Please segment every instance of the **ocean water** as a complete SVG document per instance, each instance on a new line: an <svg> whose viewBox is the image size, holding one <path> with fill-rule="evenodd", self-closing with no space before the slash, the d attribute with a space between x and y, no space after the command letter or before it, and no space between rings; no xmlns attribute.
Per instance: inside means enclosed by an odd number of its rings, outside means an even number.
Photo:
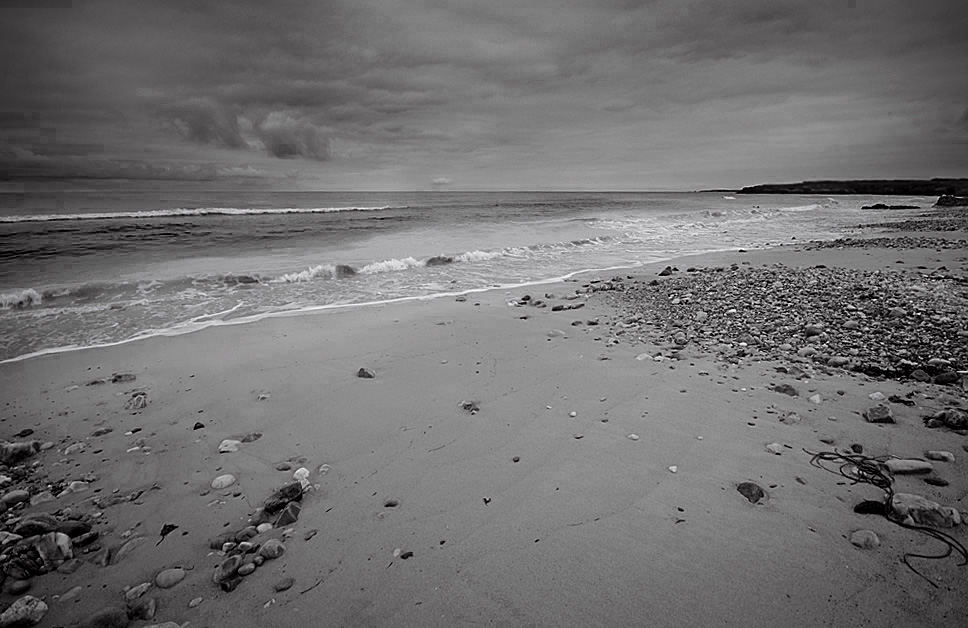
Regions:
<svg viewBox="0 0 968 628"><path fill-rule="evenodd" d="M934 199L912 198L734 195L719 193L449 193L215 192L182 194L77 192L46 195L0 193L0 361L63 349L115 343L149 335L178 333L216 324L239 323L278 313L534 284L559 279L581 271L632 267L685 254L842 236L857 224L902 217L901 213L859 209L873 202L910 203L928 207Z"/></svg>

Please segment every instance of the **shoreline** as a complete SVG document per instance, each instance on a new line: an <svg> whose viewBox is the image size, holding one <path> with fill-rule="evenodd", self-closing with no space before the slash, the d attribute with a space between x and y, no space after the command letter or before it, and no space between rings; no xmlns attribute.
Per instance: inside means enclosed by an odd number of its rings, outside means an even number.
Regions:
<svg viewBox="0 0 968 628"><path fill-rule="evenodd" d="M80 625L97 613L114 614L120 625L363 625L442 626L484 620L511 625L633 625L648 616L654 625L775 625L777 616L792 626L863 624L955 626L967 610L964 572L957 559L902 561L907 554L939 554L946 545L883 517L854 513L857 503L883 497L879 489L818 468L808 452L861 452L872 459L923 459L927 451L950 453L924 474L893 476L895 491L914 494L968 512L968 441L950 426L925 426L924 415L968 406L968 392L957 385L878 377L830 366L799 348L838 346L839 323L822 281L863 282L878 275L910 285L946 286L968 278L968 258L961 248L897 248L846 240L839 244L812 242L686 256L637 267L593 271L539 286L482 289L461 300L434 297L296 315L279 313L249 324L219 324L204 332L144 338L111 347L71 351L0 363L3 438L39 445L4 469L2 496L26 490L26 505L9 498L2 531L77 530L70 558L47 553L53 569L24 578L10 575L13 555L30 560L38 539L3 540L3 606L32 595L48 607L40 626ZM964 294L903 289L911 319L880 318L884 294L851 294L870 331L857 330L858 358L905 347L880 345L908 329L954 338L966 320L944 312ZM244 541L261 548L284 543L282 556L262 559L249 576L224 575L233 553L246 565L263 551L221 545L259 522L272 524ZM963 232L873 234L909 244L963 238ZM295 480L298 496L270 515L268 497ZM820 342L808 342L807 327L811 303L825 318ZM869 422L863 415L878 406L890 408L895 424ZM776 322L748 341L749 325L762 325L775 300ZM778 280L784 285L757 294L751 287ZM943 531L964 543L964 524ZM763 492L756 500L745 495L752 483Z"/></svg>

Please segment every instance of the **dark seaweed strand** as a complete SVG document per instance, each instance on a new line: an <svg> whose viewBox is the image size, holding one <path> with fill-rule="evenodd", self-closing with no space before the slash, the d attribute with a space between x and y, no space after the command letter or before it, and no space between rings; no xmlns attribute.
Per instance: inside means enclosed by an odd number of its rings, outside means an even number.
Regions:
<svg viewBox="0 0 968 628"><path fill-rule="evenodd" d="M968 551L962 543L948 534L928 527L905 523L889 517L890 507L894 494L892 476L884 470L881 463L889 457L870 457L859 454L850 454L834 452L822 452L816 453L803 449L805 453L812 456L811 465L829 472L838 474L855 484L864 483L870 484L884 490L886 507L883 516L896 525L921 532L947 545L945 553L937 555L930 555L911 553L904 553L902 560L909 569L934 587L939 588L937 584L921 573L909 562L908 558L940 559L949 557L954 549L962 558L958 566L968 565ZM824 462L841 463L835 471L822 464Z"/></svg>

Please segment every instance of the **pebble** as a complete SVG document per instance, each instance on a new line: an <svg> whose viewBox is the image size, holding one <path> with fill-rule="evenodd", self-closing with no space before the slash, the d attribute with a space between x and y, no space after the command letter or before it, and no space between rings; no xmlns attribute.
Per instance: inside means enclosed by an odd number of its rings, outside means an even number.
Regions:
<svg viewBox="0 0 968 628"><path fill-rule="evenodd" d="M674 465L670 466L669 465L668 470L672 473L677 473L678 469L678 466Z"/></svg>
<svg viewBox="0 0 968 628"><path fill-rule="evenodd" d="M261 534L269 531L273 529L273 525L267 522L259 524L256 528L257 532Z"/></svg>
<svg viewBox="0 0 968 628"><path fill-rule="evenodd" d="M228 487L232 485L236 482L236 477L230 474L226 474L217 477L213 480L210 487L216 490L220 490Z"/></svg>
<svg viewBox="0 0 968 628"><path fill-rule="evenodd" d="M292 465L290 463L286 462L280 462L274 467L278 471L288 471L292 469Z"/></svg>
<svg viewBox="0 0 968 628"><path fill-rule="evenodd" d="M799 395L799 393L797 389L791 385L787 384L781 384L773 386L773 391L779 393L784 394L795 397Z"/></svg>
<svg viewBox="0 0 968 628"><path fill-rule="evenodd" d="M357 371L356 376L359 378L363 378L370 379L375 378L375 372L367 367L362 367Z"/></svg>
<svg viewBox="0 0 968 628"><path fill-rule="evenodd" d="M880 545L880 541L876 533L870 530L857 530L850 535L850 542L857 547L863 549L874 549Z"/></svg>
<svg viewBox="0 0 968 628"><path fill-rule="evenodd" d="M294 583L294 578L288 577L277 582L274 586L274 590L278 592L282 592L287 590L291 588Z"/></svg>
<svg viewBox="0 0 968 628"><path fill-rule="evenodd" d="M577 417L577 413L576 411L572 411L570 412L569 413L569 417L573 418Z"/></svg>
<svg viewBox="0 0 968 628"><path fill-rule="evenodd" d="M186 576L185 570L181 568L173 568L163 570L155 577L155 585L162 589L167 589L174 586L183 580Z"/></svg>
<svg viewBox="0 0 968 628"><path fill-rule="evenodd" d="M633 433L634 434L630 434L626 437L629 439L635 441L639 440L639 436L638 435Z"/></svg>
<svg viewBox="0 0 968 628"><path fill-rule="evenodd" d="M83 590L82 586L78 585L70 589L60 596L57 602L65 603L79 596Z"/></svg>
<svg viewBox="0 0 968 628"><path fill-rule="evenodd" d="M203 597L199 596L200 597L196 597L189 601L188 606L190 608L194 608L201 604L203 601Z"/></svg>
<svg viewBox="0 0 968 628"><path fill-rule="evenodd" d="M751 503L755 504L765 497L765 493L760 486L752 482L743 482L737 485L737 491L741 494Z"/></svg>
<svg viewBox="0 0 968 628"><path fill-rule="evenodd" d="M30 499L30 494L27 490L17 489L8 492L4 494L0 501L8 506L12 506L22 502L28 502Z"/></svg>
<svg viewBox="0 0 968 628"><path fill-rule="evenodd" d="M766 446L766 450L776 455L781 455L783 450L783 446L779 443L771 443Z"/></svg>
<svg viewBox="0 0 968 628"><path fill-rule="evenodd" d="M152 584L151 582L145 582L128 589L125 593L125 600L130 602L140 597L151 588Z"/></svg>
<svg viewBox="0 0 968 628"><path fill-rule="evenodd" d="M821 396L822 395L816 394L808 398L809 401L813 403L818 405L822 403L823 400Z"/></svg>

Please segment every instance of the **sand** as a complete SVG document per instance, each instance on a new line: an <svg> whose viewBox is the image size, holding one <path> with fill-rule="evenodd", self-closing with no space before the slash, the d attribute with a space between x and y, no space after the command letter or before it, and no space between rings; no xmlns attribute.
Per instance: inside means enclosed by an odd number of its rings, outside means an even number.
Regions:
<svg viewBox="0 0 968 628"><path fill-rule="evenodd" d="M955 463L932 463L949 486L932 486L915 476L897 476L896 487L968 511L968 439L955 431L925 428L920 417L946 402L965 401L961 387L871 378L835 368L801 380L775 370L790 360L767 358L732 365L693 347L678 360L637 359L646 348L626 340L608 343L621 317L600 295L572 296L590 276L555 285L323 312L0 364L0 437L54 443L27 460L31 479L9 483L0 492L25 485L33 494L94 473L87 490L5 513L8 522L38 510L88 520L100 536L73 574L54 572L32 578L28 592L49 604L40 626L71 625L107 606L125 606L124 591L176 566L188 574L171 588L149 588L158 605L152 621L132 620L133 627L171 621L193 627L242 626L961 626L968 615L968 573L956 558L911 561L936 587L901 562L905 552L940 554L945 545L880 517L853 513L856 502L882 497L881 490L811 466L808 451L833 451L859 442L868 454L920 458L927 449L954 452ZM242 528L265 499L302 467L311 471L298 522L258 535L253 542L282 538L288 550L226 592L213 582L214 568L225 558L209 547L210 538ZM946 264L950 271L968 277L965 251L959 250L784 247L700 256L671 262L681 267L739 264L869 268ZM897 424L871 424L860 416L875 394L913 394L918 406L891 405ZM527 293L552 305L586 304L576 311L509 305ZM146 538L115 563L100 567L96 559L136 537ZM848 541L856 530L873 530L881 545L863 550ZM742 482L756 482L767 496L753 505L735 489ZM220 442L250 435L236 452L219 454ZM85 385L116 373L133 373L135 381ZM228 489L212 490L211 480L226 473L238 478ZM620 273L651 280L665 264ZM144 409L124 408L136 391L147 392ZM770 389L784 382L799 389L797 398ZM790 411L803 419L793 425L778 420ZM294 580L288 591L273 588L286 577ZM357 377L360 367L371 369L375 378ZM948 531L964 542L963 526ZM22 596L3 593L4 606ZM166 523L178 527L162 538Z"/></svg>

